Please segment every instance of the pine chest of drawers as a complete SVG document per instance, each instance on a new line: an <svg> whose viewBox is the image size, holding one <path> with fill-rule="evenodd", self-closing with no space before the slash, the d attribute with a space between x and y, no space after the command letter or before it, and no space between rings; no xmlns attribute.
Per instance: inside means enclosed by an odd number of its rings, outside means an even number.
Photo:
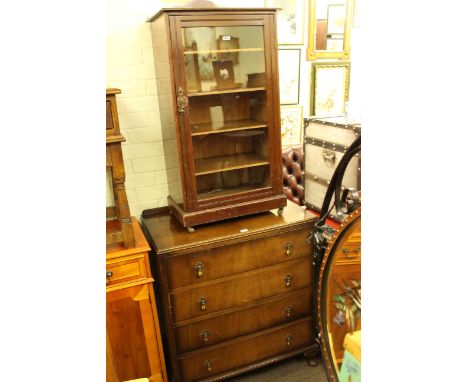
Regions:
<svg viewBox="0 0 468 382"><path fill-rule="evenodd" d="M314 216L303 208L289 202L281 217L274 211L197 227L194 233L189 233L165 210L158 209L144 211L142 221L143 228L152 248L150 256L151 267L160 282L156 285L166 351L172 381L218 381L316 348L313 315L313 280L312 247L305 241L311 229Z"/></svg>

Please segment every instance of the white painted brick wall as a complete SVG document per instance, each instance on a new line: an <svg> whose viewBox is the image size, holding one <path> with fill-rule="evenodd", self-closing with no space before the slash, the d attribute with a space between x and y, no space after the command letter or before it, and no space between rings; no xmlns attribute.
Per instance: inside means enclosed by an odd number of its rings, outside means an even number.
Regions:
<svg viewBox="0 0 468 382"><path fill-rule="evenodd" d="M167 199L168 189L162 140L161 125L157 95L158 91L155 76L153 53L150 29L146 19L156 12L154 3L145 5L146 9L131 0L123 0L109 3L107 12L108 24L106 47L107 60L106 81L106 87L115 87L121 89L122 93L116 96L121 130L126 139L122 146L126 176L126 188L131 214L139 217L144 209L159 207L167 205ZM113 200L107 186L107 203ZM166 86L164 91L168 91Z"/></svg>

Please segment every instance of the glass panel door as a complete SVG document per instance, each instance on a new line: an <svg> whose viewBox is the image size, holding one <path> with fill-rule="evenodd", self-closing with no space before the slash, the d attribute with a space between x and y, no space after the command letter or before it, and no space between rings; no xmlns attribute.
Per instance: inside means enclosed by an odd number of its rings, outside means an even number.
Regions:
<svg viewBox="0 0 468 382"><path fill-rule="evenodd" d="M266 85L265 55L263 26L226 26L206 27L182 27L182 39L184 50L184 66L189 106L190 133L192 141L197 197L199 201L270 187L271 179L269 162L268 127L268 101Z"/></svg>

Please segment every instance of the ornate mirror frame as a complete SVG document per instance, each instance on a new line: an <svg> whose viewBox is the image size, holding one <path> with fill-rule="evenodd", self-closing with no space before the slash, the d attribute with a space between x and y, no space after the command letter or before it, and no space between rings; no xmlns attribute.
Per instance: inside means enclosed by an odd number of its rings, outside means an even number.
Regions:
<svg viewBox="0 0 468 382"><path fill-rule="evenodd" d="M309 19L308 40L308 44L306 52L306 60L327 59L342 59L346 60L350 58L350 38L352 21L352 17L354 6L354 0L346 0L346 14L344 32L343 51L336 52L324 51L316 51L315 31L316 29L316 0L309 0Z"/></svg>
<svg viewBox="0 0 468 382"><path fill-rule="evenodd" d="M320 264L320 268L318 272L317 286L316 291L315 300L317 316L316 318L318 337L327 375L329 382L339 382L339 372L338 368L329 339L329 332L327 328L327 318L329 298L327 295L328 288L327 279L334 261L338 247L342 244L347 232L357 224L360 224L361 209L360 207L355 211L350 213L333 235L329 242L326 251Z"/></svg>

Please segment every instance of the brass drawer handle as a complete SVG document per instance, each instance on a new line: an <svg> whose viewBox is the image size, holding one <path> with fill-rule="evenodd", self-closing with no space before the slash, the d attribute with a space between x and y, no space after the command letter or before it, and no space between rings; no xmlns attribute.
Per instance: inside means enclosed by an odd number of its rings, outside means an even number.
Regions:
<svg viewBox="0 0 468 382"><path fill-rule="evenodd" d="M291 317L292 313L292 308L290 306L286 306L284 309L285 316L288 318Z"/></svg>
<svg viewBox="0 0 468 382"><path fill-rule="evenodd" d="M293 276L288 274L284 279L286 287L290 287L292 282Z"/></svg>
<svg viewBox="0 0 468 382"><path fill-rule="evenodd" d="M204 363L204 367L205 367L208 373L211 373L212 369L212 365L210 360L206 360Z"/></svg>
<svg viewBox="0 0 468 382"><path fill-rule="evenodd" d="M286 343L288 347L291 346L292 341L293 337L292 335L288 335L286 338Z"/></svg>
<svg viewBox="0 0 468 382"><path fill-rule="evenodd" d="M203 274L204 264L201 262L197 262L194 267L194 268L197 273L197 277L200 278L204 275Z"/></svg>
<svg viewBox="0 0 468 382"><path fill-rule="evenodd" d="M348 248L343 248L342 252L349 258L350 257L354 257L358 256L358 255L360 251L360 247L358 247L353 250L350 251Z"/></svg>
<svg viewBox="0 0 468 382"><path fill-rule="evenodd" d="M209 333L207 329L204 329L200 334L201 337L204 343L204 345L207 345L208 343L208 337L210 333Z"/></svg>
<svg viewBox="0 0 468 382"><path fill-rule="evenodd" d="M108 271L107 270L106 275L107 280L111 281L109 280L112 278L113 274L113 273L112 271Z"/></svg>
<svg viewBox="0 0 468 382"><path fill-rule="evenodd" d="M203 311L207 310L206 309L206 305L207 301L204 297L201 297L199 301L200 306L200 310Z"/></svg>
<svg viewBox="0 0 468 382"><path fill-rule="evenodd" d="M286 242L284 247L286 251L286 256L290 256L292 254L293 244L290 242Z"/></svg>

